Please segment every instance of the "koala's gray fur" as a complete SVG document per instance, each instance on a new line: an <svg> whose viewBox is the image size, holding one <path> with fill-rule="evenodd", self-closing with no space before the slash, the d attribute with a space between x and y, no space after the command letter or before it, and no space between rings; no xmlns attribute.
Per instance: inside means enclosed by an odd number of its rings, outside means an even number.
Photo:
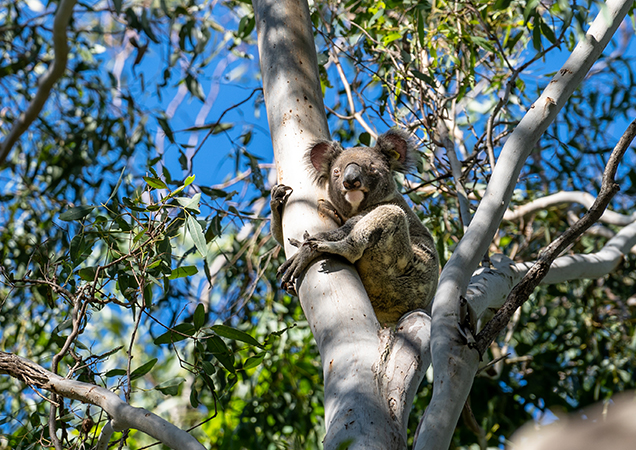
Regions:
<svg viewBox="0 0 636 450"><path fill-rule="evenodd" d="M313 260L325 254L340 255L355 265L380 323L395 323L406 312L427 306L435 295L438 279L438 257L430 231L423 225L398 191L393 176L394 171L405 172L410 168L415 151L407 135L399 130L391 130L378 137L376 147L359 147L343 149L338 142L324 141L316 143L308 153L309 165L318 184L327 187L329 199L319 202L319 209L330 216L340 225L338 229L304 237L304 242L289 240L300 249L280 267L278 273L285 289L293 290L293 283ZM279 185L272 187L272 232L277 241L282 244L281 216L283 207L292 190L288 186Z"/></svg>

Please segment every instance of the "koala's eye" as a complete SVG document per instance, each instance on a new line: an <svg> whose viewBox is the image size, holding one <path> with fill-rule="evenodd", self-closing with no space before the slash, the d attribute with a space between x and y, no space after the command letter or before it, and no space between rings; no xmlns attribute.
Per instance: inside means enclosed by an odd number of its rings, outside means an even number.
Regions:
<svg viewBox="0 0 636 450"><path fill-rule="evenodd" d="M334 168L333 171L333 176L337 177L340 176L340 169L338 168Z"/></svg>

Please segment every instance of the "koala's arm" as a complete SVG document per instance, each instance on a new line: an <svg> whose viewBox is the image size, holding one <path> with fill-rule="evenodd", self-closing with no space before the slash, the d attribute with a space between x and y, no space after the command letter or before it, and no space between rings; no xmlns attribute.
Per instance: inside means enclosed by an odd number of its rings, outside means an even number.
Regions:
<svg viewBox="0 0 636 450"><path fill-rule="evenodd" d="M282 215L284 207L289 197L293 191L291 187L279 184L272 186L271 192L270 207L272 216L270 224L271 233L280 246L284 246L284 243L282 229Z"/></svg>
<svg viewBox="0 0 636 450"><path fill-rule="evenodd" d="M293 281L298 278L311 262L325 254L330 254L342 256L353 264L361 258L365 251L369 250L380 259L386 254L399 255L404 255L407 261L412 252L405 212L398 205L382 205L363 215L357 215L346 221L344 225L335 230L304 237L304 242L289 241L300 249L282 265L278 271L282 286L286 289L293 287Z"/></svg>
<svg viewBox="0 0 636 450"><path fill-rule="evenodd" d="M346 221L344 225L335 230L319 233L313 236L305 235L304 242L289 240L300 249L280 266L278 272L283 288L289 290L293 287L293 283L314 260L325 254L341 255L351 263L357 262L368 248L377 255L390 253L396 255L407 255L412 252L406 219L404 211L397 205L382 205L363 215L357 215Z"/></svg>
<svg viewBox="0 0 636 450"><path fill-rule="evenodd" d="M339 255L345 258L352 263L357 262L367 250L379 256L386 255L408 255L411 251L411 242L406 213L398 205L388 204L376 207L365 214L352 217L344 225L327 236L321 236L317 235L314 239L314 245L317 251Z"/></svg>

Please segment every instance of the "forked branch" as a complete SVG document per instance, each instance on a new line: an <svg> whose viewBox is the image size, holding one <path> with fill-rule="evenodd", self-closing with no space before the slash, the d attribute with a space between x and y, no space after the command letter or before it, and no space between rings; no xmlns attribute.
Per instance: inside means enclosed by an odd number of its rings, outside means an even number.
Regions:
<svg viewBox="0 0 636 450"><path fill-rule="evenodd" d="M482 355L496 337L505 327L514 313L529 297L535 288L547 274L552 263L565 248L576 240L591 226L600 219L612 198L620 189L614 178L619 162L636 135L636 120L634 120L627 129L612 152L603 175L601 190L593 205L580 220L554 241L544 250L537 261L526 274L519 284L515 286L508 296L504 304L478 335L475 344L478 351Z"/></svg>
<svg viewBox="0 0 636 450"><path fill-rule="evenodd" d="M130 428L138 429L157 439L170 448L188 450L205 450L204 446L188 433L154 414L142 408L136 408L122 401L119 396L107 389L87 383L66 379L47 370L29 360L10 353L0 352L0 374L7 374L35 388L47 390L61 397L80 401L98 406L104 409L112 419L112 428L116 431L120 431Z"/></svg>

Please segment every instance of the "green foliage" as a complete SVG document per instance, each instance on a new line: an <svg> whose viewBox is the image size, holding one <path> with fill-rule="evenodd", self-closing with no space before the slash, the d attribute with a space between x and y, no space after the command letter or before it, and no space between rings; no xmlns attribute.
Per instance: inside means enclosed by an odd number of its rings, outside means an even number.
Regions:
<svg viewBox="0 0 636 450"><path fill-rule="evenodd" d="M183 288L183 280L198 275L197 267L186 263L194 258L192 250L215 258L221 255L207 251L215 242L197 242L191 231L191 220L198 224L195 214L199 214L200 194L180 198L193 180L192 176L172 191L156 177L146 176L146 190L137 189L132 197L119 199L114 193L107 205L73 207L59 215L77 229L68 251L44 255L32 266L39 275L19 277L4 271L4 285L20 296L7 296L2 304L4 320L20 298L27 299L31 308L43 308L43 317L49 317L48 309L63 319L50 336L46 330L40 330L40 345L30 347L28 356L37 360L42 356L60 353L69 366L83 367L79 379L111 387L120 386L128 399L152 387L163 395L181 398L185 386L189 387L188 403L192 409L205 405L214 411L220 398L261 379L260 368L265 362L283 361L286 349L278 343L284 332L284 320L270 318L267 327L257 330L262 341L246 331L219 323L210 325L209 306L199 302L188 316L170 319L163 304ZM32 328L21 332L22 325L14 319L5 324L2 340L2 350L17 351L34 337ZM45 420L15 432L25 445L46 429ZM131 335L126 352L122 346L99 355L95 354L117 342L125 343L128 338L95 341L108 328L110 333ZM158 362L171 354L178 356L182 375L153 384L153 380L174 374L173 361ZM310 334L305 331L300 344L294 340L289 344L315 352L308 344ZM114 311L122 322L110 324L104 318ZM80 426L72 416L63 422L65 427ZM68 437L72 445L88 436ZM79 326L79 334L68 334L72 326ZM162 332L150 341L143 336L155 334L157 329ZM275 418L285 424L289 421L279 413ZM287 438L291 432L285 428L279 439ZM66 355L61 349L70 342L70 353ZM286 384L299 382L289 374ZM181 302L180 309L191 309L188 303ZM229 420L238 420L228 412L223 415ZM37 409L44 415L44 404ZM184 248L183 256L174 252ZM188 414L201 418L194 410ZM7 401L18 393L13 390ZM73 411L80 406L70 403ZM317 367L311 366L310 372L315 373ZM102 328L90 326L100 323Z"/></svg>

